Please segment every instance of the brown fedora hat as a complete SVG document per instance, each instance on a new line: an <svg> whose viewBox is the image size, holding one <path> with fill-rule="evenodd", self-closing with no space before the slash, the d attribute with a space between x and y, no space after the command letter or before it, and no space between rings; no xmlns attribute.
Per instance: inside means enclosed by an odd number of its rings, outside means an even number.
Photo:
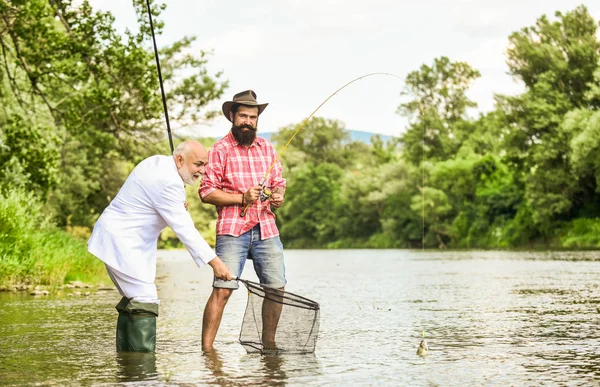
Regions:
<svg viewBox="0 0 600 387"><path fill-rule="evenodd" d="M230 117L230 113L233 106L237 104L242 105L254 107L254 106L258 107L258 114L259 116L266 107L267 107L268 103L260 104L255 100L257 96L255 92L251 90L246 90L241 92L234 95L232 101L226 101L222 106L222 110L226 118L231 121Z"/></svg>

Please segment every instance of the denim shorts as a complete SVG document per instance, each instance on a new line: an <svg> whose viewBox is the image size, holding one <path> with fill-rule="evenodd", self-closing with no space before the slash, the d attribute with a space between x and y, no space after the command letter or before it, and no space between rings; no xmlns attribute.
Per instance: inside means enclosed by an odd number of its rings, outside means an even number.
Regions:
<svg viewBox="0 0 600 387"><path fill-rule="evenodd" d="M241 276L247 259L251 259L257 276L261 284L277 288L281 288L286 285L283 246L278 236L262 240L260 238L260 225L258 224L247 232L237 237L229 235L217 235L216 240L216 253L220 258L229 268L233 276L237 277ZM214 278L213 287L219 288L238 289L239 285L237 281L225 281Z"/></svg>

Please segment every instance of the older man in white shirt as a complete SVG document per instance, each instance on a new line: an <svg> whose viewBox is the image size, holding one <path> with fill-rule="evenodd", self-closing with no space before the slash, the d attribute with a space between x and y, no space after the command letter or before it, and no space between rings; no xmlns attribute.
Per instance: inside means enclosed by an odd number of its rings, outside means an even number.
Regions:
<svg viewBox="0 0 600 387"><path fill-rule="evenodd" d="M207 152L201 144L195 141L185 141L178 146L172 156L157 155L145 159L135 167L116 196L98 219L88 243L88 250L106 264L108 274L123 297L116 307L119 313L116 339L117 351L154 352L156 339L156 322L159 301L155 283L157 242L161 231L167 226L171 227L199 267L209 263L216 277L225 280L233 280L229 270L198 232L186 208L186 196L184 184L194 185L204 172L204 167L208 159Z"/></svg>

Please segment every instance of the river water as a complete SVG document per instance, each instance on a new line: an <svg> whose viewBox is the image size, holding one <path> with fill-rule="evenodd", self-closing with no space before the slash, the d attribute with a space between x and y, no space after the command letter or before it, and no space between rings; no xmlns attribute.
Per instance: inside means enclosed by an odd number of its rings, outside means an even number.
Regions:
<svg viewBox="0 0 600 387"><path fill-rule="evenodd" d="M598 252L521 252L369 250L286 250L287 290L317 301L321 304L321 325L315 353L308 355L261 356L247 354L238 341L247 295L245 290L236 291L227 306L215 345L217 351L209 356L203 354L200 347L202 311L211 290L211 270L207 267L198 270L186 251L159 251L158 282L161 301L156 354L117 354L114 349L116 314L114 307L121 297L114 291L94 292L86 297L69 297L64 293L41 297L18 293L0 293L0 384L5 385L317 385L441 385L445 386L486 385L597 385L600 380L600 258ZM430 353L424 359L415 354L424 332ZM248 264L244 273L246 279L255 280L252 265Z"/></svg>

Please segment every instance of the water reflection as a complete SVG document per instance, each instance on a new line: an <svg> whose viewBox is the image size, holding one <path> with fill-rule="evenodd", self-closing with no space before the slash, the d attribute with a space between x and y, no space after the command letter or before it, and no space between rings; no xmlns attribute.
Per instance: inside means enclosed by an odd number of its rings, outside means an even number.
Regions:
<svg viewBox="0 0 600 387"><path fill-rule="evenodd" d="M255 385L269 385L280 386L288 384L294 377L315 378L321 374L321 368L315 354L262 355L258 354L246 354L241 359L228 352L221 352L214 350L203 354L204 366L212 375L212 379L210 383L222 386Z"/></svg>
<svg viewBox="0 0 600 387"><path fill-rule="evenodd" d="M119 381L124 382L153 380L157 379L158 375L156 368L156 357L155 353L126 352L116 353L116 359L118 366L116 371Z"/></svg>
<svg viewBox="0 0 600 387"><path fill-rule="evenodd" d="M532 373L549 372L565 375L570 375L575 381L578 377L585 376L590 377L597 381L600 379L600 358L595 347L583 345L579 348L564 349L559 347L551 351L537 351L533 353L533 357L534 361L524 364L525 368ZM553 364L555 367L548 367L548 364Z"/></svg>
<svg viewBox="0 0 600 387"><path fill-rule="evenodd" d="M285 357L281 356L273 355L261 355L262 371L266 382L272 383L274 385L284 385L286 378L286 373L282 367L285 362Z"/></svg>
<svg viewBox="0 0 600 387"><path fill-rule="evenodd" d="M246 358L241 366L244 370L247 376L240 378L240 373L235 371L237 367L235 363L236 358L213 349L213 351L203 353L205 368L211 372L214 378L210 384L215 384L221 386L237 386L260 385L284 385L286 377L281 367L284 361L282 358L274 356L269 357L256 354L250 355Z"/></svg>
<svg viewBox="0 0 600 387"><path fill-rule="evenodd" d="M206 369L210 370L210 371L215 378L218 383L221 384L227 380L228 376L224 370L224 366L222 358L217 350L213 350L209 352L204 352L203 356L204 358Z"/></svg>
<svg viewBox="0 0 600 387"><path fill-rule="evenodd" d="M211 291L212 271L208 267L198 271L186 251L160 252L172 258L160 260L158 272L166 278L159 289L162 304L156 354L136 353L116 354L114 348L115 333L114 294L96 292L87 297L71 298L59 295L36 298L27 294L0 294L0 385L209 385L230 386L295 385L597 385L600 378L600 336L597 319L600 309L600 261L597 253L535 253L372 251L290 251L286 252L286 265L289 269L290 290L319 301L324 311L315 355L248 355L238 341L247 301L245 292L235 292L228 304L217 339L218 351L206 354L201 351L202 312ZM424 330L430 351L427 360L420 359L415 352ZM365 265L365 256L378 258L379 265ZM250 266L246 277L253 279Z"/></svg>

